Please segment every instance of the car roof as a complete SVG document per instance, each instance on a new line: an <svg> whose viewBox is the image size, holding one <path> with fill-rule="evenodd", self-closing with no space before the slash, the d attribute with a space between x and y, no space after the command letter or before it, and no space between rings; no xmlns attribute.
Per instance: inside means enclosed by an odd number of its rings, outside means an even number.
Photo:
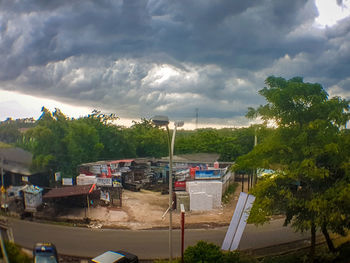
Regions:
<svg viewBox="0 0 350 263"><path fill-rule="evenodd" d="M34 250L37 251L43 251L41 252L48 251L56 251L56 249L55 245L49 242L45 242L47 243L36 243L34 247Z"/></svg>
<svg viewBox="0 0 350 263"><path fill-rule="evenodd" d="M125 257L123 254L113 251L108 251L92 259L93 262L100 263L112 263L116 262Z"/></svg>

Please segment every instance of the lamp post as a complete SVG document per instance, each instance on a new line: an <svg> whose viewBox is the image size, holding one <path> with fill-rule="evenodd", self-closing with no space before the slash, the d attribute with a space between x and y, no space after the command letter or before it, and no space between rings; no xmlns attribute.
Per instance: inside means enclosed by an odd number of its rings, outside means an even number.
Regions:
<svg viewBox="0 0 350 263"><path fill-rule="evenodd" d="M4 177L4 167L3 169L4 163L4 158L1 154L0 159L1 157L1 206L2 208L4 204L5 206L5 194Z"/></svg>
<svg viewBox="0 0 350 263"><path fill-rule="evenodd" d="M177 127L181 127L185 124L184 123L183 121L179 121L174 123L174 128L171 140L170 137L170 133L168 125L169 125L169 118L166 116L158 116L160 115L152 117L152 121L153 123L158 126L165 126L167 131L167 136L169 152L169 209L168 207L169 215L169 262L172 262L172 212L173 202L172 197L173 195L172 178L173 156L175 139L176 131Z"/></svg>

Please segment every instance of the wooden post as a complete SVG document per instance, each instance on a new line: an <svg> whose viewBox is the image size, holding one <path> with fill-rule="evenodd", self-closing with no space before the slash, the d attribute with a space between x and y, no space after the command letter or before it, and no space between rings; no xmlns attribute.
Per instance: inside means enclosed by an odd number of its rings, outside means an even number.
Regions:
<svg viewBox="0 0 350 263"><path fill-rule="evenodd" d="M88 214L87 216L88 218L90 213L89 212L89 206L90 208L89 203L89 196L87 193L87 214Z"/></svg>
<svg viewBox="0 0 350 263"><path fill-rule="evenodd" d="M184 236L185 220L185 209L183 204L180 204L181 210L181 262L184 263Z"/></svg>
<svg viewBox="0 0 350 263"><path fill-rule="evenodd" d="M4 205L5 208L6 200L5 201L6 197L6 193L5 195L6 192L4 184L4 168L3 170L4 162L4 158L5 157L1 156L1 209Z"/></svg>
<svg viewBox="0 0 350 263"><path fill-rule="evenodd" d="M247 180L248 186L248 191L249 193L250 181L250 174L246 175L248 176L248 182Z"/></svg>
<svg viewBox="0 0 350 263"><path fill-rule="evenodd" d="M4 159L2 155L1 157L1 177L2 187L4 185L3 178L3 167Z"/></svg>

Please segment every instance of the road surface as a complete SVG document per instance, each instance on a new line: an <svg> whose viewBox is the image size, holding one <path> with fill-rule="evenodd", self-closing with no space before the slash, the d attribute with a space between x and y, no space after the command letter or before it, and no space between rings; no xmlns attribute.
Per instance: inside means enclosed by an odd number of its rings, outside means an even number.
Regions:
<svg viewBox="0 0 350 263"><path fill-rule="evenodd" d="M168 230L141 230L136 231L128 230L100 229L94 229L47 224L14 219L9 219L12 226L15 242L23 247L31 249L36 242L42 242L46 241L54 243L61 254L89 257L94 257L107 250L123 250L131 252L139 256L140 259L160 259L168 257ZM239 249L253 249L275 245L307 238L309 235L305 234L295 233L290 227L283 227L283 219L277 219L266 225L257 227L253 225L247 225L242 237ZM211 229L185 229L185 247L196 244L200 240L211 242L221 246L228 228L226 227ZM173 256L180 256L181 236L180 230L173 230Z"/></svg>

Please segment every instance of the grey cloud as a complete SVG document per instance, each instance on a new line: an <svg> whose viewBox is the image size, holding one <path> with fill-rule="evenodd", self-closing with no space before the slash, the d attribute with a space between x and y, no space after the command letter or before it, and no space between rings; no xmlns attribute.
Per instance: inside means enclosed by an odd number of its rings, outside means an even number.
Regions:
<svg viewBox="0 0 350 263"><path fill-rule="evenodd" d="M125 117L133 118L154 113L167 114L174 118L193 118L195 108L199 108L202 118L212 122L216 118L226 123L235 120L240 123L248 107L265 103L256 92L264 86L264 79L269 75L279 75L287 78L299 75L341 92L347 89L350 56L349 19L345 19L334 27L320 30L312 27L312 23L318 12L312 0L283 1L277 0L252 1L185 1L155 0L81 1L15 1L5 0L0 3L0 54L2 58L0 65L0 87L36 95L55 97L60 100L112 110Z"/></svg>

